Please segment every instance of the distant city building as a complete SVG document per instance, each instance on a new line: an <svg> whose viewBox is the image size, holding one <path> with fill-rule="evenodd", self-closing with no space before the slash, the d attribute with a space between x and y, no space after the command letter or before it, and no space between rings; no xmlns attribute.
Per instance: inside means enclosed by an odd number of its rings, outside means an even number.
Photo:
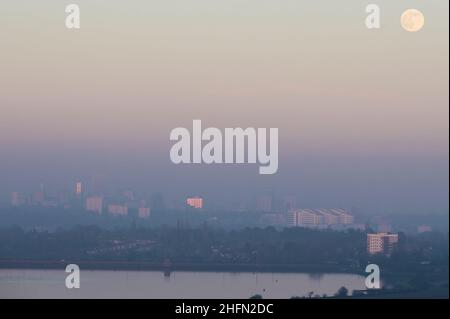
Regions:
<svg viewBox="0 0 450 319"><path fill-rule="evenodd" d="M82 184L81 182L77 182L75 187L75 191L76 195L81 195L82 193Z"/></svg>
<svg viewBox="0 0 450 319"><path fill-rule="evenodd" d="M186 202L188 206L198 209L204 208L203 207L203 199L199 197L193 197L191 198L187 198Z"/></svg>
<svg viewBox="0 0 450 319"><path fill-rule="evenodd" d="M119 205L111 204L113 205L108 205L108 213L115 216L124 216L128 215L128 207L123 205Z"/></svg>
<svg viewBox="0 0 450 319"><path fill-rule="evenodd" d="M302 226L306 227L311 226L322 226L320 227L329 226L346 226L354 224L354 217L345 210L341 209L296 209L292 210L287 213L287 226Z"/></svg>
<svg viewBox="0 0 450 319"><path fill-rule="evenodd" d="M321 214L323 218L323 223L326 225L335 225L340 223L340 216L330 211L323 209L318 209L317 212Z"/></svg>
<svg viewBox="0 0 450 319"><path fill-rule="evenodd" d="M103 203L103 199L100 197L96 196L94 197L88 197L86 200L86 210L88 211L95 212L100 214L102 213Z"/></svg>
<svg viewBox="0 0 450 319"><path fill-rule="evenodd" d="M42 190L40 191L34 192L32 195L32 204L37 205L42 205L44 203L45 199L45 195L43 191Z"/></svg>
<svg viewBox="0 0 450 319"><path fill-rule="evenodd" d="M432 231L432 227L428 225L421 225L417 227L417 232L419 233L430 232Z"/></svg>
<svg viewBox="0 0 450 319"><path fill-rule="evenodd" d="M345 225L353 224L354 222L354 216L349 213L346 210L342 209L330 209L330 211L338 215L339 217L339 223Z"/></svg>
<svg viewBox="0 0 450 319"><path fill-rule="evenodd" d="M287 226L291 227L295 227L298 226L297 215L297 211L295 210L289 210L287 214Z"/></svg>
<svg viewBox="0 0 450 319"><path fill-rule="evenodd" d="M395 246L398 242L398 234L382 233L374 233L372 234L367 234L367 252L370 254L379 254L390 255L392 252Z"/></svg>
<svg viewBox="0 0 450 319"><path fill-rule="evenodd" d="M302 209L298 211L297 212L297 221L298 225L318 225L322 224L323 220L323 216L317 211L310 209Z"/></svg>
<svg viewBox="0 0 450 319"><path fill-rule="evenodd" d="M19 192L12 192L10 197L11 205L15 207L16 207L20 206L23 202L21 195Z"/></svg>
<svg viewBox="0 0 450 319"><path fill-rule="evenodd" d="M138 208L138 216L141 218L149 218L150 216L150 208L146 207L142 207Z"/></svg>
<svg viewBox="0 0 450 319"><path fill-rule="evenodd" d="M272 197L270 196L260 196L257 200L257 210L263 212L271 212L272 210Z"/></svg>
<svg viewBox="0 0 450 319"><path fill-rule="evenodd" d="M296 198L292 196L286 196L288 197L284 197L282 203L282 208L283 212L288 212L297 208L296 203Z"/></svg>

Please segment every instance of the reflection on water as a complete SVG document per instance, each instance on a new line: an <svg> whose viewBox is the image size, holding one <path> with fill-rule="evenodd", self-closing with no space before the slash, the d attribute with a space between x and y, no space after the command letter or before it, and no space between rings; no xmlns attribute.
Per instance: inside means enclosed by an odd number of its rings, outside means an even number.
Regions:
<svg viewBox="0 0 450 319"><path fill-rule="evenodd" d="M169 270L165 270L164 273L164 279L167 281L170 279L171 271Z"/></svg>
<svg viewBox="0 0 450 319"><path fill-rule="evenodd" d="M80 289L67 289L64 284L67 273L63 270L28 270L0 269L0 298L194 298L248 298L256 294L260 294L265 298L289 298L293 296L306 296L312 293L316 295L332 295L343 285L350 291L364 289L364 277L350 274L315 274L293 273L229 273L225 272L141 271L99 271L81 270Z"/></svg>
<svg viewBox="0 0 450 319"><path fill-rule="evenodd" d="M323 278L324 274L322 273L312 273L308 274L308 275L311 280L321 280Z"/></svg>

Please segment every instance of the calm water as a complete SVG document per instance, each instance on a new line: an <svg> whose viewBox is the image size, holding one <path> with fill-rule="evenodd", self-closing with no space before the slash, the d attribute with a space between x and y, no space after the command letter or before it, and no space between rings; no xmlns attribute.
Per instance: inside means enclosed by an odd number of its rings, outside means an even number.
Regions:
<svg viewBox="0 0 450 319"><path fill-rule="evenodd" d="M0 269L0 298L195 298L248 298L255 294L260 294L265 298L289 298L293 296L303 296L312 290L316 294L334 294L341 286L345 286L350 291L357 289L364 289L364 277L350 274L328 274L270 273L239 273L217 272L185 272L181 271L173 272L168 276L159 271L95 271L81 270L81 281L79 289L66 289L65 284L66 273L62 270L30 270Z"/></svg>

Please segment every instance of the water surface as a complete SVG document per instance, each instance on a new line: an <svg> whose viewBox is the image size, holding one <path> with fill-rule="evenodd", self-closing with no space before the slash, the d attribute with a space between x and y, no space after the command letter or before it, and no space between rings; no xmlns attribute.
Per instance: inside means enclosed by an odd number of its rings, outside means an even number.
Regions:
<svg viewBox="0 0 450 319"><path fill-rule="evenodd" d="M363 289L365 278L359 275L347 274L316 274L294 273L248 273L176 271L169 274L158 271L117 271L95 270L81 270L80 283L80 289L67 289L65 285L65 279L68 274L63 270L42 270L0 269L0 298L194 298L247 298L258 293L265 298L289 298L293 296L304 296L311 292L321 295L325 294L330 295L334 294L341 286L345 286L349 291Z"/></svg>

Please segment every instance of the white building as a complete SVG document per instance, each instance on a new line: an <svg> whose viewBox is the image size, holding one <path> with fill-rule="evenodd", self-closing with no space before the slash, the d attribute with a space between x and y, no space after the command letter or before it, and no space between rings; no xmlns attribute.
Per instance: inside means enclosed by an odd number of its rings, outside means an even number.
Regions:
<svg viewBox="0 0 450 319"><path fill-rule="evenodd" d="M295 210L290 210L287 215L287 226L306 226L304 227L312 226L317 227L321 226L322 227L340 225L348 226L354 224L354 217L345 210L341 209L299 209Z"/></svg>
<svg viewBox="0 0 450 319"><path fill-rule="evenodd" d="M317 212L321 214L323 217L323 223L326 225L335 225L339 223L340 219L338 215L328 210L324 209L318 209Z"/></svg>
<svg viewBox="0 0 450 319"><path fill-rule="evenodd" d="M339 218L339 223L345 225L353 224L354 222L354 216L353 216L343 209L330 209L330 211L336 214Z"/></svg>
<svg viewBox="0 0 450 319"><path fill-rule="evenodd" d="M373 234L367 234L367 252L370 254L381 254L390 255L392 252L395 246L398 242L398 234L382 233L375 233Z"/></svg>
<svg viewBox="0 0 450 319"><path fill-rule="evenodd" d="M318 212L314 210L310 209L302 209L297 212L297 222L299 226L305 225L306 226L319 225L323 223L323 219L322 215Z"/></svg>

